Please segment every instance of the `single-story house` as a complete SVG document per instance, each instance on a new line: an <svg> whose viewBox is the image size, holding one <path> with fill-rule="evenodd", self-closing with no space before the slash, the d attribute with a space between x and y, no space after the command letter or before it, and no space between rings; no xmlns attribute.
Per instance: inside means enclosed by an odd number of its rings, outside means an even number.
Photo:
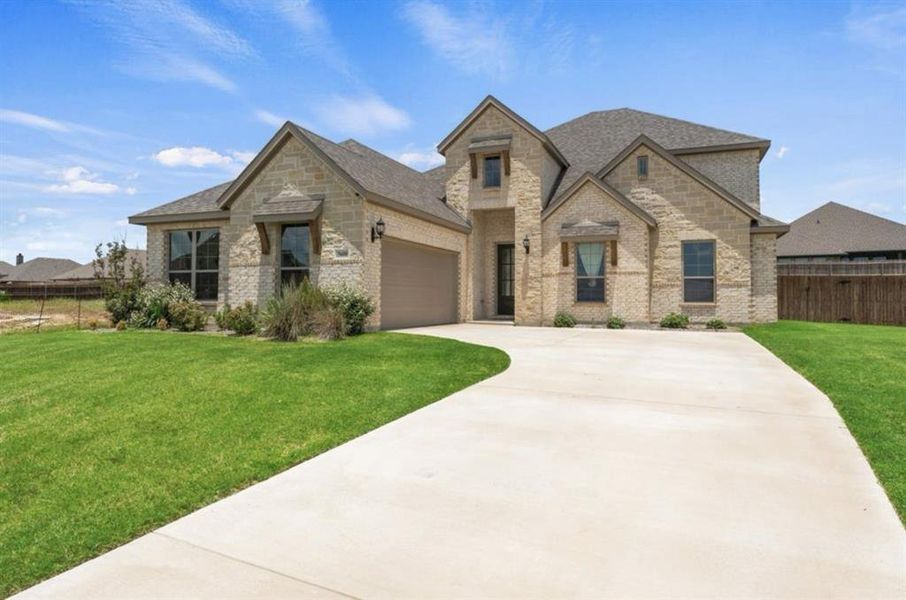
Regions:
<svg viewBox="0 0 906 600"><path fill-rule="evenodd" d="M777 242L777 258L779 263L804 263L834 261L869 261L906 259L906 225L880 217L834 202L829 202L790 223L790 232Z"/></svg>
<svg viewBox="0 0 906 600"><path fill-rule="evenodd" d="M0 281L6 275L10 273L15 267L11 264L4 261L0 261Z"/></svg>
<svg viewBox="0 0 906 600"><path fill-rule="evenodd" d="M51 281L55 276L80 266L75 260L42 257L38 257L27 261L24 261L12 268L10 272L0 278L0 282L6 282L10 283L17 282L27 283L46 282Z"/></svg>
<svg viewBox="0 0 906 600"><path fill-rule="evenodd" d="M543 132L494 97L488 95L437 146L445 165L420 173L353 139L336 143L287 121L236 179L132 216L129 222L147 226L148 272L150 280L186 282L202 301L214 304L267 301L283 284L306 277L319 286L347 283L369 292L378 307L369 325L376 329L501 318L527 325L550 325L558 312L568 311L581 321L601 322L614 314L632 322L654 322L670 311L683 312L700 321L715 318L737 323L777 319L775 240L789 228L760 212L759 164L771 144L765 139L630 109L591 112Z"/></svg>
<svg viewBox="0 0 906 600"><path fill-rule="evenodd" d="M53 277L53 281L62 283L67 282L82 282L96 280L95 265L95 260L87 263ZM127 277L131 275L133 263L144 269L146 262L146 250L130 249L126 251L126 257L124 265L125 273ZM106 276L108 271L108 265L105 265L105 271L104 275Z"/></svg>

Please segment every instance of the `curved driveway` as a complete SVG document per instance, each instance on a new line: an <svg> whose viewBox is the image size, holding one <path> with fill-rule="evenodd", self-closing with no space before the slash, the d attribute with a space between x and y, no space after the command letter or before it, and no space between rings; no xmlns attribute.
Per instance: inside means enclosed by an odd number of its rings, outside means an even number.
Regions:
<svg viewBox="0 0 906 600"><path fill-rule="evenodd" d="M510 353L513 365L504 372L193 514L26 592L23 597L188 597L531 598L603 597L766 598L906 598L906 534L858 447L826 397L752 340L736 333L540 329L475 324L411 330L496 346Z"/></svg>

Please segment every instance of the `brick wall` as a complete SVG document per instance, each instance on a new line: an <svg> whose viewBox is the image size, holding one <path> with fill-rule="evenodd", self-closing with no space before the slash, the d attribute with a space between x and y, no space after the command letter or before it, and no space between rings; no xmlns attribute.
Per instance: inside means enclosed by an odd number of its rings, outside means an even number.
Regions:
<svg viewBox="0 0 906 600"><path fill-rule="evenodd" d="M148 225L146 229L147 256L146 275L149 282L158 282L163 283L168 281L169 238L168 234L172 231L204 229L218 229L220 233L220 242L219 246L220 256L218 278L218 303L224 303L229 283L229 265L223 258L229 251L230 241L224 233L229 221L225 220L190 221Z"/></svg>
<svg viewBox="0 0 906 600"><path fill-rule="evenodd" d="M776 234L756 234L752 236L751 253L752 273L750 317L752 322L772 322L778 319L778 298L776 258Z"/></svg>
<svg viewBox="0 0 906 600"><path fill-rule="evenodd" d="M581 322L603 322L613 314L633 322L648 322L648 274L649 228L643 221L594 185L586 183L544 220L543 226L544 306L543 323L549 326L559 310L569 312ZM610 242L605 242L605 303L576 302L576 276L575 243L568 243L569 266L563 266L559 233L562 224L579 222L584 218L599 221L615 221L619 223L619 238L617 242L617 266L611 266Z"/></svg>
<svg viewBox="0 0 906 600"><path fill-rule="evenodd" d="M517 253L522 252L521 242L516 243L514 229L514 209L513 210L472 211L473 229L472 233L474 253L473 267L474 297L474 318L478 319L489 318L497 315L497 245L505 243L516 244Z"/></svg>

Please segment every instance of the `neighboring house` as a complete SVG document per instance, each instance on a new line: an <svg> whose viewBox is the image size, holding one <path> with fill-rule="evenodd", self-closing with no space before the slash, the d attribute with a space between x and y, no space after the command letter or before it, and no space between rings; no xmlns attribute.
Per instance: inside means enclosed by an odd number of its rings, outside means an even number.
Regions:
<svg viewBox="0 0 906 600"><path fill-rule="evenodd" d="M4 261L0 261L0 280L1 282L3 277L11 272L15 267L11 264Z"/></svg>
<svg viewBox="0 0 906 600"><path fill-rule="evenodd" d="M13 268L11 272L0 278L0 281L10 283L17 282L28 283L47 282L53 279L54 276L74 268L80 266L77 262L67 259L39 257L21 263Z"/></svg>
<svg viewBox="0 0 906 600"><path fill-rule="evenodd" d="M96 279L95 266L95 262L93 261L62 273L52 278L55 282L76 282L87 281ZM133 262L137 263L144 270L146 263L146 250L130 249L127 253L125 261L125 272L127 277L131 275ZM107 265L105 265L105 277L107 274Z"/></svg>
<svg viewBox="0 0 906 600"><path fill-rule="evenodd" d="M852 261L906 259L906 225L889 220L834 202L829 202L790 223L790 232L777 242L778 263L796 263L838 261Z"/></svg>
<svg viewBox="0 0 906 600"><path fill-rule="evenodd" d="M732 322L771 321L777 317L775 240L788 226L761 214L759 206L759 165L770 144L768 140L628 109L594 112L543 132L489 95L438 145L446 165L421 174L354 140L334 143L287 121L236 179L130 217L130 222L147 226L148 273L151 280L187 282L203 302L236 304L249 300L260 304L277 292L281 283L308 277L319 286L345 283L365 289L378 305L370 326L388 328L504 317L526 325L550 324L559 311L571 312L581 321L602 321L613 314L634 322L654 321L671 311L684 312L699 321L717 317Z"/></svg>

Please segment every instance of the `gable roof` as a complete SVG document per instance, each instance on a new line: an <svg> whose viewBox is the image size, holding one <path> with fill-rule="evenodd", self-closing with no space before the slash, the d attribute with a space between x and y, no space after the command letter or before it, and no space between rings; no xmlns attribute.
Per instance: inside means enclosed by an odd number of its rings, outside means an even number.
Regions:
<svg viewBox="0 0 906 600"><path fill-rule="evenodd" d="M906 225L882 218L835 202L829 202L790 223L790 231L783 237L778 239L776 249L777 256L816 256L839 255L853 252L906 251Z"/></svg>
<svg viewBox="0 0 906 600"><path fill-rule="evenodd" d="M90 280L95 278L94 261L90 262L52 277L54 281L67 280ZM132 263L134 259L144 270L146 267L146 251L137 249L128 249L126 253L125 268L125 272L128 277L132 271Z"/></svg>
<svg viewBox="0 0 906 600"><path fill-rule="evenodd" d="M653 216L633 202L615 188L590 172L586 172L577 180L554 201L547 206L542 212L542 221L552 214L587 183L594 185L643 221L650 227L657 228L657 223Z"/></svg>
<svg viewBox="0 0 906 600"><path fill-rule="evenodd" d="M437 151L443 155L448 147L486 110L492 106L517 123L539 140L548 152L564 167L568 167L570 163L548 136L493 96L489 94L459 125L438 144Z"/></svg>
<svg viewBox="0 0 906 600"><path fill-rule="evenodd" d="M11 272L11 270L15 268L15 266L11 264L4 261L0 261L0 276L6 275Z"/></svg>
<svg viewBox="0 0 906 600"><path fill-rule="evenodd" d="M39 282L48 281L58 274L68 271L80 266L77 262L68 259L64 259L41 257L37 257L21 264L13 268L11 272L5 275L1 280L6 281Z"/></svg>
<svg viewBox="0 0 906 600"><path fill-rule="evenodd" d="M608 163L640 135L646 136L674 155L725 150L758 149L763 157L770 145L770 140L627 108L592 112L549 129L546 133L572 164L563 177L560 189L566 189L587 171L595 172Z"/></svg>
<svg viewBox="0 0 906 600"><path fill-rule="evenodd" d="M643 134L637 137L634 141L625 148L597 173L597 177L603 178L621 163L640 146L644 146L675 167L683 172L751 218L756 219L761 215L757 209L739 199L734 195L695 169L678 159L661 146Z"/></svg>

